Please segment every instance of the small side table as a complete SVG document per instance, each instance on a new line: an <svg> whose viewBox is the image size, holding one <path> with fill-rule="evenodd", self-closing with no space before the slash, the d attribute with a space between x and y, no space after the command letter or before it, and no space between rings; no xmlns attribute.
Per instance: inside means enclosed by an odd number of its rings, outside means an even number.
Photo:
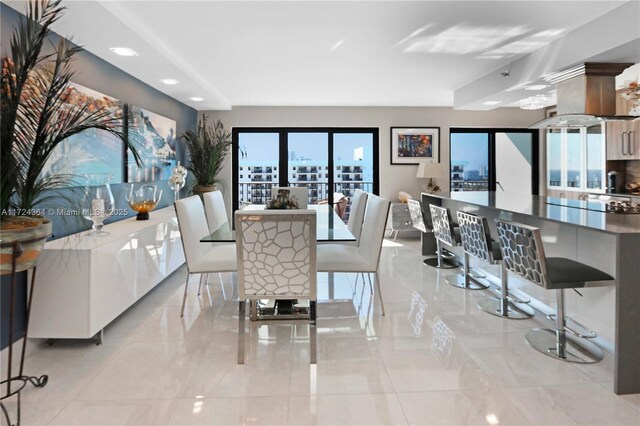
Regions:
<svg viewBox="0 0 640 426"><path fill-rule="evenodd" d="M409 211L408 204L399 202L391 202L391 223L392 235L394 242L396 239L399 231L406 231L414 229L412 225L411 217Z"/></svg>

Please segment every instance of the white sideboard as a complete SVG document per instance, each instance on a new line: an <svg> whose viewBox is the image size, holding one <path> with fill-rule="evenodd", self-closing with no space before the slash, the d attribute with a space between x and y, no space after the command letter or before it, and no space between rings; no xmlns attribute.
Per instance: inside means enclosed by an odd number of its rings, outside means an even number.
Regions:
<svg viewBox="0 0 640 426"><path fill-rule="evenodd" d="M103 328L184 263L184 256L174 206L151 212L149 220L138 221L133 217L107 225L103 228L110 234L103 236L89 236L87 231L46 243L38 264L30 321L29 338L90 338L101 332Z"/></svg>

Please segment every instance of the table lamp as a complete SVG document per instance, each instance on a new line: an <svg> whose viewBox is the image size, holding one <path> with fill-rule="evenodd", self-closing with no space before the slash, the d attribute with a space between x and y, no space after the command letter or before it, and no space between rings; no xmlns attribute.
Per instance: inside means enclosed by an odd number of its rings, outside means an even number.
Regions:
<svg viewBox="0 0 640 426"><path fill-rule="evenodd" d="M417 171L416 178L421 179L430 179L422 188L424 192L432 193L439 192L441 189L437 183L435 179L440 178L445 176L445 175L440 168L431 165L431 163L420 163Z"/></svg>

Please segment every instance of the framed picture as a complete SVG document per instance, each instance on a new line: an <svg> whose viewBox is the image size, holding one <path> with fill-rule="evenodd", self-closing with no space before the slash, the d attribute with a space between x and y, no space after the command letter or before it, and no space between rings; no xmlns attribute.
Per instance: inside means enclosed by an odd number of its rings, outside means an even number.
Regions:
<svg viewBox="0 0 640 426"><path fill-rule="evenodd" d="M129 141L135 144L143 162L143 167L138 167L131 152L127 152L126 182L145 182L161 180L167 180L176 164L176 121L158 114L133 105L128 105L128 133Z"/></svg>
<svg viewBox="0 0 640 426"><path fill-rule="evenodd" d="M434 162L438 163L440 159L439 152L439 127L391 127L391 164L416 165L423 162Z"/></svg>
<svg viewBox="0 0 640 426"><path fill-rule="evenodd" d="M124 178L124 166L122 157L123 143L119 138L104 130L89 129L64 140L54 149L43 170L43 174L65 174L73 176L70 182L70 186L86 186L87 175L110 175L110 183L122 183ZM118 100L109 96L75 83L70 82L67 88L66 104L73 108L83 108L86 104L89 111L107 109L113 117L122 119L124 109Z"/></svg>

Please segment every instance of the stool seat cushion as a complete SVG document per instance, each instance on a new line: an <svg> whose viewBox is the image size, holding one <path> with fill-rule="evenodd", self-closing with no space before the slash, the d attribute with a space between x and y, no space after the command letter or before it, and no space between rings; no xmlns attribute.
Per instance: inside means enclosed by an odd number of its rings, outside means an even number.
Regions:
<svg viewBox="0 0 640 426"><path fill-rule="evenodd" d="M551 257L546 258L547 275L549 279L551 289L556 289L584 287L585 282L613 280L612 276L600 270L576 261L567 258Z"/></svg>

